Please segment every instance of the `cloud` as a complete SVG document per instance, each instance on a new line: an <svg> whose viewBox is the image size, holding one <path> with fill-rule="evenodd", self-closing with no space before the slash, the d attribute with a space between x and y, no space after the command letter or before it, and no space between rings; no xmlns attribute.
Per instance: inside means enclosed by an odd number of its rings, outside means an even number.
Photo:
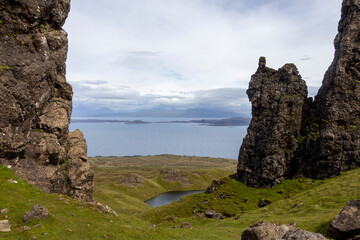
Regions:
<svg viewBox="0 0 360 240"><path fill-rule="evenodd" d="M91 109L108 108L117 111L134 111L144 109L162 108L163 109L177 109L200 108L209 108L207 107L229 109L236 111L243 109L251 107L246 94L246 90L241 88L228 88L204 90L189 92L179 92L173 91L170 95L150 94L142 94L139 92L125 87L114 90L105 86L95 86L82 83L73 83L75 106L82 106Z"/></svg>
<svg viewBox="0 0 360 240"><path fill-rule="evenodd" d="M115 61L114 64L122 66L122 67L139 68L144 67L142 68L151 67L158 63L158 60L160 56L160 53L148 51L135 51L131 52L126 52Z"/></svg>
<svg viewBox="0 0 360 240"><path fill-rule="evenodd" d="M73 83L70 81L68 81L72 84L87 85L103 85L108 84L108 82L103 80L79 80L81 81L77 81Z"/></svg>
<svg viewBox="0 0 360 240"><path fill-rule="evenodd" d="M308 56L304 55L306 56L303 56L297 60L301 61L308 61L314 59L312 57Z"/></svg>
<svg viewBox="0 0 360 240"><path fill-rule="evenodd" d="M223 104L234 107L246 103L247 97L238 95L238 99L245 99L239 102L235 100L235 89L246 89L251 76L256 70L259 56L266 56L268 66L276 69L289 62L295 63L309 85L320 86L324 73L333 59L333 40L335 36L340 15L341 0L307 0L299 1L277 0L237 0L155 0L151 1L143 0L132 1L124 0L102 0L100 5L97 0L72 0L72 8L65 27L69 34L69 48L67 77L75 87L75 101L88 102L97 106L102 104L113 108L136 109L143 107L148 109L152 106L172 106L177 107L192 104L204 105L209 104Z"/></svg>

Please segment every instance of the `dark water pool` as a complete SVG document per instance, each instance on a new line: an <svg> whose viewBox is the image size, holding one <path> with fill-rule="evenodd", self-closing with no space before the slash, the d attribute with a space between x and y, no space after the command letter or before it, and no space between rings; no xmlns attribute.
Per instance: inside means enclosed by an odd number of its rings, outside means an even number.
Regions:
<svg viewBox="0 0 360 240"><path fill-rule="evenodd" d="M151 206L152 207L157 207L165 205L173 202L178 200L187 195L204 192L205 191L199 190L195 190L197 191L173 191L164 193L157 196L146 201L144 202L147 204Z"/></svg>

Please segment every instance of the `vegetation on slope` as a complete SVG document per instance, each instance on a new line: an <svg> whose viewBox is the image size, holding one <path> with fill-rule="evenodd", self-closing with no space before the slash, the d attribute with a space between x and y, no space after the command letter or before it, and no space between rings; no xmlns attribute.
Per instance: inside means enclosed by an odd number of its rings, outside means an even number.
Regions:
<svg viewBox="0 0 360 240"><path fill-rule="evenodd" d="M96 211L94 207L57 194L46 194L24 181L20 180L8 169L0 166L0 209L5 208L9 209L7 216L12 226L12 233L0 233L0 239L30 239L35 236L39 239L64 239L65 235L72 239L237 239L241 239L241 232L258 220L264 220L275 223L289 223L296 222L298 226L304 229L325 234L332 218L339 213L348 200L360 198L360 169L353 170L335 178L326 180L324 182L298 179L286 181L282 184L271 189L257 189L249 188L231 178L226 178L215 192L208 194L204 193L185 197L179 202L153 209L142 202L146 195L136 196L136 192L145 190L137 187L126 187L133 190L125 190L116 185L116 167L109 167L110 163L106 163L103 167L109 168L111 174L106 178L105 169L98 169L94 168L96 173L104 171L102 175L95 179L97 187L95 198L117 210L119 217L109 214L102 214ZM48 208L51 214L47 220L33 220L27 223L22 222L21 218L25 212L30 210L36 203ZM199 215L192 215L195 205L198 213L203 212L207 207L234 216L223 220L215 220L204 218ZM257 204L260 199L272 200L273 204L263 208L258 208ZM188 220L194 229L175 229L174 226L179 225ZM163 216L178 215L176 219L168 221L163 221ZM31 230L19 232L20 228L25 225L30 226ZM223 192L228 196L224 200L218 196ZM158 182L150 177L150 172L147 179L152 180L155 186ZM8 179L18 180L18 183L9 183ZM143 169L136 174L148 172ZM0 215L0 220L5 219L5 215ZM97 158L92 164L96 161L106 161ZM204 199L210 202L204 205ZM207 167L198 167L198 171L202 169ZM40 223L41 227L33 227ZM163 189L167 187L159 184ZM123 172L118 172L120 177ZM154 166L153 172L157 172Z"/></svg>
<svg viewBox="0 0 360 240"><path fill-rule="evenodd" d="M196 213L203 216L206 210L213 210L227 217L238 217L245 213L259 208L258 204L262 201L266 201L275 202L281 200L290 198L301 192L312 189L326 182L322 181L314 181L310 179L284 180L281 184L270 189L266 188L261 189L248 187L244 184L230 177L228 177L214 182L213 186L218 186L218 190L211 193L202 193L183 198L181 202L175 202L171 204L153 209L143 214L146 218L153 220L151 221L159 222L171 213L171 215L175 215L179 217L189 217Z"/></svg>
<svg viewBox="0 0 360 240"><path fill-rule="evenodd" d="M158 155L156 156L112 157L98 157L89 159L91 166L95 173L94 179L96 188L94 196L97 201L105 202L116 211L131 213L141 212L152 208L142 202L165 192L172 191L204 190L209 186L214 179L223 178L235 172L237 161L230 159L199 157L168 155ZM135 183L120 181L130 175L139 177L144 183Z"/></svg>

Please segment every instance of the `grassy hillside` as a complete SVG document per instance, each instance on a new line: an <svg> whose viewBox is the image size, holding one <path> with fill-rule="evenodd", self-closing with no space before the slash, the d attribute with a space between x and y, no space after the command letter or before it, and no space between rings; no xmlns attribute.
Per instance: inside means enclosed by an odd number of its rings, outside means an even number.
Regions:
<svg viewBox="0 0 360 240"><path fill-rule="evenodd" d="M0 166L0 209L5 208L9 209L7 216L12 226L12 233L0 233L0 239L30 239L35 236L39 239L72 239L241 239L242 231L258 220L264 220L276 223L287 223L296 222L299 227L312 231L325 233L332 218L339 213L348 200L360 198L360 169L355 170L345 173L341 176L324 181L312 181L308 179L289 180L272 189L257 189L249 188L231 178L224 178L216 191L209 194L204 193L185 197L179 202L153 209L142 202L161 191L182 189L180 183L165 180L161 179L168 168L179 171L180 175L189 177L191 184L186 184L185 189L203 189L204 185L197 186L195 179L205 179L218 171L223 175L233 167L230 160L228 170L221 170L221 164L215 167L222 160L204 159L199 158L199 163L187 167L178 156L168 156L179 163L171 163L167 160L167 155L146 158L138 157L133 162L129 159L123 159L122 163L101 158L92 159L91 162L96 174L95 182L96 186L95 199L109 205L119 213L119 217L109 214L103 214L96 211L93 207L69 198L55 194L46 194L18 178L8 169ZM48 208L51 215L47 220L35 220L24 224L21 219L24 213L29 210L36 203ZM123 175L129 174L129 170L143 179L143 184L132 186L118 182ZM232 217L222 220L213 220L199 217L208 207ZM176 229L172 227L188 220L194 229ZM272 200L274 203L264 208L257 208L258 200ZM156 160L167 164L166 168L160 166L163 172L156 167ZM163 221L165 216L178 215L174 221ZM19 232L20 227L26 225L33 228L28 231ZM18 180L18 183L9 183L8 179ZM215 164L211 167L207 166L212 160ZM193 216L194 207L199 216ZM226 198L220 198L220 194L226 194ZM0 215L0 220L5 219L5 215ZM151 187L150 191L146 191L147 187ZM40 223L40 227L33 226Z"/></svg>
<svg viewBox="0 0 360 240"><path fill-rule="evenodd" d="M229 228L236 226L238 230L242 231L258 220L263 220L275 223L289 223L296 222L297 226L306 230L315 232L319 232L326 235L330 222L341 210L346 205L347 201L360 198L360 169L356 169L345 173L341 176L323 181L312 181L312 185L308 179L285 180L282 184L271 189L254 189L247 187L233 179L225 179L225 184L221 186L219 190L210 194L203 193L184 197L181 202L177 202L145 212L143 216L155 222L160 222L165 215L170 215L174 214L183 217L190 216L195 208L199 214L207 209L214 209L221 213L231 215L236 215L236 217L225 220L219 221L214 225L221 225L224 223ZM255 205L262 199L272 200L275 203L263 208L259 208ZM229 197L225 199L220 198L220 193L227 193ZM204 204L204 200L208 200L209 204Z"/></svg>
<svg viewBox="0 0 360 240"><path fill-rule="evenodd" d="M96 188L94 196L96 200L103 202L107 202L114 210L126 213L136 213L151 209L152 208L142 202L146 200L168 191L202 190L207 188L214 179L223 178L235 172L237 161L230 159L199 157L168 155L158 155L156 156L112 157L98 157L89 159L91 166L95 173L94 179ZM125 181L130 176L137 177L143 182L138 184Z"/></svg>

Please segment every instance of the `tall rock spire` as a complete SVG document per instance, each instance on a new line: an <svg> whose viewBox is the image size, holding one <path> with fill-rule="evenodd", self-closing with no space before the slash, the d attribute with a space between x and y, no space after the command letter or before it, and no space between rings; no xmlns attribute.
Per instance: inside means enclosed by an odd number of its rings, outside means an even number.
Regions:
<svg viewBox="0 0 360 240"><path fill-rule="evenodd" d="M268 187L278 183L283 179L303 176L314 178L326 178L360 166L360 0L344 0L342 6L342 15L339 24L339 32L335 39L335 55L334 60L326 73L321 87L314 101L307 99L307 92L305 83L301 78L294 65L288 64L277 71L266 67L264 57L260 58L259 67L256 73L252 76L247 93L252 104L252 120L240 150L237 175L240 180L251 186L258 187Z"/></svg>
<svg viewBox="0 0 360 240"><path fill-rule="evenodd" d="M259 61L259 67L255 74L252 76L247 93L252 105L252 118L247 135L244 139L240 151L238 169L238 175L241 180L249 185L257 187L270 186L281 182L286 172L297 146L296 140L300 132L302 111L302 108L307 96L307 88L304 80L301 78L295 65L291 64L287 64L278 70L271 69L265 66L266 62L265 58L261 57Z"/></svg>

